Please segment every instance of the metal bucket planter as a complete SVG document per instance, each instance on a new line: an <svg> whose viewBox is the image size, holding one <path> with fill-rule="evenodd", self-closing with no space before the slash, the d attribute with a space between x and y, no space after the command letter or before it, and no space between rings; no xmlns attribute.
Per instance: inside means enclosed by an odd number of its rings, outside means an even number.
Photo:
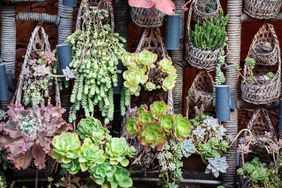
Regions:
<svg viewBox="0 0 282 188"><path fill-rule="evenodd" d="M165 45L166 49L171 50L178 50L180 47L180 27L181 19L179 14L174 14L176 15L168 16L167 19L166 32Z"/></svg>
<svg viewBox="0 0 282 188"><path fill-rule="evenodd" d="M76 7L77 5L77 0L63 0L63 5L65 6L72 7Z"/></svg>

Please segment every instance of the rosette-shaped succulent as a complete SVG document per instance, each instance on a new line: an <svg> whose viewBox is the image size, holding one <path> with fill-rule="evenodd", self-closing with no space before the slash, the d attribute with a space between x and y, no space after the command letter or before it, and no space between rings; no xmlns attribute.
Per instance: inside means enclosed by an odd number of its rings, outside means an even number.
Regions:
<svg viewBox="0 0 282 188"><path fill-rule="evenodd" d="M87 138L91 138L94 143L101 144L105 142L108 137L110 137L109 132L106 128L104 128L102 124L99 120L92 117L81 119L77 127L76 133L83 139Z"/></svg>
<svg viewBox="0 0 282 188"><path fill-rule="evenodd" d="M148 75L145 74L145 69L139 68L134 68L136 69L131 69L127 70L123 73L123 77L125 81L124 82L124 86L129 89L131 93L137 96L138 96L141 89L140 85L138 84L144 84L146 83L148 79Z"/></svg>
<svg viewBox="0 0 282 188"><path fill-rule="evenodd" d="M166 138L164 133L161 129L160 125L156 123L151 123L144 125L142 128L141 133L139 138L142 144L143 145L148 148L145 149L155 148L156 148L156 146L159 151L161 149L163 144L166 142Z"/></svg>
<svg viewBox="0 0 282 188"><path fill-rule="evenodd" d="M191 128L191 124L189 120L181 115L177 114L179 115L174 115L174 130L175 138L176 138L181 141L184 141L190 134Z"/></svg>
<svg viewBox="0 0 282 188"><path fill-rule="evenodd" d="M164 80L162 84L162 88L166 91L173 89L175 86L176 81L177 77L177 74L175 73L171 73L171 74L167 76Z"/></svg>
<svg viewBox="0 0 282 188"><path fill-rule="evenodd" d="M159 117L167 113L170 108L164 101L157 101L150 105L150 110L153 115L157 117Z"/></svg>
<svg viewBox="0 0 282 188"><path fill-rule="evenodd" d="M173 62L169 59L165 58L160 61L159 62L159 66L162 72L169 74L176 73L176 70L174 66L173 67Z"/></svg>
<svg viewBox="0 0 282 188"><path fill-rule="evenodd" d="M126 52L122 55L121 59L123 63L123 65L129 68L135 68L136 66L135 58L135 54L129 53L130 52Z"/></svg>
<svg viewBox="0 0 282 188"><path fill-rule="evenodd" d="M136 55L136 61L137 63L142 65L149 66L153 64L157 61L158 57L158 55L147 50L144 50L142 51Z"/></svg>
<svg viewBox="0 0 282 188"><path fill-rule="evenodd" d="M126 129L129 134L133 136L135 136L137 132L137 122L135 118L133 116L131 119L130 117L127 121L126 125Z"/></svg>
<svg viewBox="0 0 282 188"><path fill-rule="evenodd" d="M86 138L83 143L80 150L81 152L81 154L79 158L79 161L82 172L84 172L96 165L98 164L102 164L105 160L104 153L104 151L100 149L97 145L92 143L91 139L87 138Z"/></svg>
<svg viewBox="0 0 282 188"><path fill-rule="evenodd" d="M131 178L130 179L130 175L129 171L121 167L117 166L113 166L108 163L104 163L96 166L90 171L92 179L99 185L100 185L104 188L110 188L108 187L115 188L128 188L133 186L133 182Z"/></svg>
<svg viewBox="0 0 282 188"><path fill-rule="evenodd" d="M169 115L165 115L161 117L160 118L160 125L163 130L168 133L170 132L172 127L173 127L173 124L174 120L172 115L168 114Z"/></svg>
<svg viewBox="0 0 282 188"><path fill-rule="evenodd" d="M105 154L106 156L109 160L110 164L115 165L121 164L121 165L125 167L128 166L129 162L129 161L126 157L132 158L135 154L136 151L134 147L133 146L129 146L125 139L126 138L112 138L106 145Z"/></svg>
<svg viewBox="0 0 282 188"><path fill-rule="evenodd" d="M81 169L80 164L78 160L79 159L75 159L70 162L68 163L61 163L62 170L63 169L67 171L71 174L73 174L73 175L78 173L80 169Z"/></svg>
<svg viewBox="0 0 282 188"><path fill-rule="evenodd" d="M70 163L73 159L77 159L79 157L80 153L80 148L81 144L78 135L75 133L71 133L67 132L69 133L64 133L53 138L52 143L53 148L51 154L52 158L56 159L59 163Z"/></svg>

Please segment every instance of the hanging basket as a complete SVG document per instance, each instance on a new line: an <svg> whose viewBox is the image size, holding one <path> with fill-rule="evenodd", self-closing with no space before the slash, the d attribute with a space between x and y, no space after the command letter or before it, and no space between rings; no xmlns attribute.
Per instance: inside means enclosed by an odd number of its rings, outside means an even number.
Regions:
<svg viewBox="0 0 282 188"><path fill-rule="evenodd" d="M29 75L30 71L30 66L28 62L33 59L38 57L39 53L45 52L50 53L51 53L50 45L49 43L47 34L46 34L44 29L40 26L36 26L31 36L27 49L21 69L21 72L19 77L19 81L16 93L15 94L16 96L14 100L15 100L15 104L18 105L22 103L22 100L24 92L23 90L24 84L27 80L26 79L27 75ZM48 101L45 99L44 103L49 103L53 101L55 101L57 107L61 107L61 103L59 89L58 80L55 76L53 79L53 83L55 87L50 87L50 91L49 95L54 94L55 97Z"/></svg>
<svg viewBox="0 0 282 188"><path fill-rule="evenodd" d="M270 24L264 24L259 30L254 37L250 48L249 56L255 59L256 63L256 64L263 65L275 65L279 60L280 55L279 48L279 42L276 34L274 28L274 26Z"/></svg>
<svg viewBox="0 0 282 188"><path fill-rule="evenodd" d="M274 140L272 141L277 142L277 136L275 130L273 126L267 110L266 110L262 108L255 111L251 119L248 123L247 127L251 132L253 135L255 139L255 143L250 146L252 153L257 154L264 155L267 153L266 149L263 145L263 143L266 138L265 133L267 132L271 134L271 136L270 137Z"/></svg>
<svg viewBox="0 0 282 188"><path fill-rule="evenodd" d="M193 82L191 87L188 92L187 101L187 111L189 114L189 110L190 106L194 107L196 111L199 109L206 111L212 108L212 105L214 97L214 88L213 90L214 84L213 79L211 75L206 71L202 71L197 74L197 75Z"/></svg>
<svg viewBox="0 0 282 188"><path fill-rule="evenodd" d="M275 18L280 11L282 5L282 1L280 0L245 0L244 3L244 12L250 16L257 19L266 19Z"/></svg>
<svg viewBox="0 0 282 188"><path fill-rule="evenodd" d="M204 69L208 71L213 71L215 68L216 64L218 60L218 56L220 51L220 49L218 49L214 51L209 50L205 50L195 47L192 42L190 36L190 25L192 17L193 10L196 5L194 5L196 1L194 2L193 3L192 8L189 9L188 22L187 26L188 28L188 42L186 47L185 58L189 64L198 69Z"/></svg>
<svg viewBox="0 0 282 188"><path fill-rule="evenodd" d="M194 18L195 21L197 21L201 22L206 19L211 19L219 15L220 11L222 11L222 8L219 0L208 0L210 1L204 0L194 0L192 4L193 13L192 14ZM209 3L207 2L211 2L214 1L216 5L215 4L216 8L211 12L206 12L200 9L199 5L202 4Z"/></svg>
<svg viewBox="0 0 282 188"><path fill-rule="evenodd" d="M115 27L114 20L114 14L113 7L111 1L103 0L82 0L80 5L77 17L76 24L76 30L81 30L82 28L82 16L85 10L85 7L89 7L89 6L93 7L97 7L97 8L106 10L108 13L109 17L104 20L102 20L106 23L111 23L112 30L114 31L114 25Z"/></svg>
<svg viewBox="0 0 282 188"><path fill-rule="evenodd" d="M163 19L164 21L165 14L158 10L154 8L148 8L150 9L142 8L131 7L131 16L134 23L141 27L149 28L152 27L160 27L163 23Z"/></svg>
<svg viewBox="0 0 282 188"><path fill-rule="evenodd" d="M261 82L255 81L255 82L247 80L248 74L247 66L245 63L244 72L244 78L241 84L241 96L244 101L255 104L267 104L275 102L279 99L281 91L281 61L280 54L279 41L278 41L272 25L268 24L267 25L263 25L255 37L248 54L248 57L253 57L256 61L256 66L252 71L255 79L259 80L259 78L264 78L267 73L271 71L274 73L273 77L266 81ZM256 41L270 41L271 38L273 38L273 49L267 56L266 54L254 53L254 46L258 46L256 44L260 43ZM269 34L264 34L257 40L259 35L265 30L269 30ZM265 39L262 39L264 35ZM257 53L258 48L256 48Z"/></svg>

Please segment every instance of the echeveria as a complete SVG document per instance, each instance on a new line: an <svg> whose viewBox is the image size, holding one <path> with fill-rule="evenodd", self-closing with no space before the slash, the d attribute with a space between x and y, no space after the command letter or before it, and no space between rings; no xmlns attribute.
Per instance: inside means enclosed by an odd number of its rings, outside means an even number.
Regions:
<svg viewBox="0 0 282 188"><path fill-rule="evenodd" d="M161 59L163 60L159 61L159 65L162 72L164 72L168 74L176 73L176 70L174 66L173 67L173 62L171 60L164 58L166 59Z"/></svg>
<svg viewBox="0 0 282 188"><path fill-rule="evenodd" d="M182 141L186 139L190 134L191 128L191 124L189 120L181 115L174 115L174 133L176 138L181 141L182 139Z"/></svg>
<svg viewBox="0 0 282 188"><path fill-rule="evenodd" d="M7 154L7 158L12 162L17 169L25 169L29 166L32 161L34 164L39 170L45 168L46 155L50 153L51 149L51 143L54 136L72 129L71 125L67 124L65 120L61 117L65 110L51 105L46 106L42 105L40 106L36 106L26 109L20 105L10 105L8 112L8 120L5 124L4 122L0 123L0 130L3 131L0 137L0 147L5 150Z"/></svg>
<svg viewBox="0 0 282 188"><path fill-rule="evenodd" d="M64 133L62 134L57 136L56 135L52 141L53 148L52 151L51 156L59 162L62 163L70 163L73 159L77 159L79 157L80 153L80 148L81 144L78 135L75 133Z"/></svg>
<svg viewBox="0 0 282 188"><path fill-rule="evenodd" d="M170 108L164 101L157 101L150 105L150 111L151 111L153 115L158 116L160 116L166 114Z"/></svg>
<svg viewBox="0 0 282 188"><path fill-rule="evenodd" d="M76 160L73 160L68 163L62 163L61 166L64 170L68 171L70 174L74 174L73 175L78 173L81 168L80 169L80 164L78 160L79 159L74 159Z"/></svg>
<svg viewBox="0 0 282 188"><path fill-rule="evenodd" d="M127 52L123 54L121 58L122 61L124 66L132 68L135 68L136 66L135 59L135 55L131 53Z"/></svg>
<svg viewBox="0 0 282 188"><path fill-rule="evenodd" d="M84 141L84 142L81 147L81 153L79 159L79 161L82 172L86 171L92 167L98 164L102 164L105 160L104 153L97 145L92 143L91 139L87 138Z"/></svg>
<svg viewBox="0 0 282 188"><path fill-rule="evenodd" d="M166 91L173 89L175 87L176 79L177 78L176 73L172 73L172 74L165 78L162 84L162 88Z"/></svg>
<svg viewBox="0 0 282 188"><path fill-rule="evenodd" d="M134 156L136 151L134 147L130 147L126 141L125 138L113 138L106 144L106 148L105 153L110 162L110 164L115 165L121 164L121 165L125 167L129 164L129 160L125 157L132 157Z"/></svg>
<svg viewBox="0 0 282 188"><path fill-rule="evenodd" d="M142 51L136 55L136 62L143 65L148 66L149 66L156 62L158 57L158 55L151 52L147 50L144 50Z"/></svg>
<svg viewBox="0 0 282 188"><path fill-rule="evenodd" d="M208 165L206 169L205 173L213 173L214 176L217 177L219 176L219 173L226 173L227 169L229 166L227 162L226 161L226 157L214 157L216 158L212 158L208 159L209 164Z"/></svg>

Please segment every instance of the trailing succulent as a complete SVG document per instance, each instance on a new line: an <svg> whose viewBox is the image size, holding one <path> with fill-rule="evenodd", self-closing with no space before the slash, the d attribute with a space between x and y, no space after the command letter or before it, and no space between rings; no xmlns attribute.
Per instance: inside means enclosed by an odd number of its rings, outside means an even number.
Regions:
<svg viewBox="0 0 282 188"><path fill-rule="evenodd" d="M122 60L123 64L127 69L123 74L124 82L124 89L122 95L122 99L121 103L126 105L124 106L129 106L130 96L132 95L139 96L141 89L147 90L148 91L152 91L158 89L162 89L165 91L171 90L175 85L176 80L177 76L175 67L173 66L173 62L169 59L165 58L159 61L158 61L158 55L154 53L147 50L144 50L139 53L131 53L127 52L122 56Z"/></svg>
<svg viewBox="0 0 282 188"><path fill-rule="evenodd" d="M78 30L68 37L68 41L72 47L73 55L73 59L70 66L76 73L74 85L71 97L71 101L73 104L71 108L70 119L71 122L76 119L76 111L80 110L81 106L84 110L85 116L88 117L94 112L94 107L98 107L104 118L106 123L113 119L114 109L112 86L117 86L118 81L117 76L120 72L117 68L118 60L124 52L124 46L125 40L116 33L112 32L111 26L107 24L103 24L103 19L108 17L107 11L96 7L86 6L81 18L82 22L82 29Z"/></svg>
<svg viewBox="0 0 282 188"><path fill-rule="evenodd" d="M192 126L192 142L195 148L196 153L198 153L207 164L208 162L206 173L213 173L215 177L219 177L219 172L225 173L228 167L225 157L221 157L222 154L227 151L230 146L230 142L226 138L226 129L220 124L218 120L210 116L203 115L199 115L191 120Z"/></svg>
<svg viewBox="0 0 282 188"><path fill-rule="evenodd" d="M2 122L0 124L0 131L2 131L2 135L0 137L0 144L1 148L5 150L7 154L7 158L12 162L17 169L25 169L30 166L30 165L34 158L34 165L39 169L45 168L45 163L46 155L50 153L51 149L51 142L54 136L62 133L72 129L71 125L67 124L67 122L61 117L65 110L51 105L45 106L35 106L31 108L27 109L20 105L10 105L8 112L8 120L6 123Z"/></svg>
<svg viewBox="0 0 282 188"><path fill-rule="evenodd" d="M188 119L187 119L181 115L172 115L168 114L170 107L162 101L157 101L150 105L149 109L147 105L141 105L138 109L136 115L128 119L126 125L126 129L129 135L134 138L134 137L138 138L140 144L144 146L146 150L156 149L160 151L163 147L163 146L169 138L173 138L177 140L182 141L186 139L190 135L190 131L191 125Z"/></svg>
<svg viewBox="0 0 282 188"><path fill-rule="evenodd" d="M136 152L134 147L129 145L124 138L113 138L109 135L109 131L103 127L100 121L91 117L81 120L78 125L75 133L65 133L57 136L52 140L53 149L50 155L60 163L62 168L73 174L77 174L80 170L83 172L88 171L95 182L103 187L117 187L115 188L123 187L125 188L132 187L132 181L130 177L130 173L123 167L129 166L129 159L134 157Z"/></svg>
<svg viewBox="0 0 282 188"><path fill-rule="evenodd" d="M190 33L190 38L192 43L196 48L200 48L200 49L213 51L223 47L225 40L226 42L227 35L226 28L228 21L229 17L223 15L222 11L218 16L212 19L207 19L202 22L204 23L197 22L194 29Z"/></svg>
<svg viewBox="0 0 282 188"><path fill-rule="evenodd" d="M53 69L55 60L56 62L55 56L53 52L46 52L43 51L39 52L34 52L37 53L32 56L31 57L27 63L26 67L26 71L23 74L23 80L24 78L23 87L23 105L27 106L28 105L39 105L40 103L49 102L50 104L50 95L52 87L51 88L53 81L52 73Z"/></svg>

